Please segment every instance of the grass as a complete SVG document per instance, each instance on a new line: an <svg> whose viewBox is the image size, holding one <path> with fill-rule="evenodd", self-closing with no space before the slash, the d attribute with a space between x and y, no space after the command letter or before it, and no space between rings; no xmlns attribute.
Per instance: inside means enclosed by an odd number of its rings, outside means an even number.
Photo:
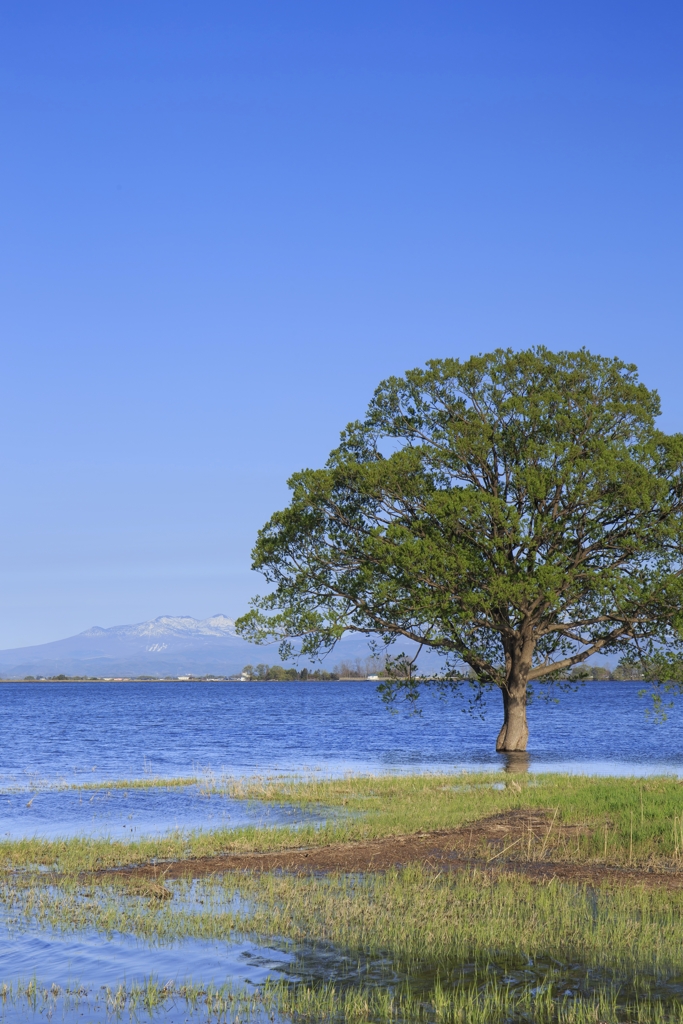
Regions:
<svg viewBox="0 0 683 1024"><path fill-rule="evenodd" d="M485 968L491 957L518 962L548 957L562 963L585 962L608 971L642 971L657 976L679 971L683 955L683 894L629 887L588 889L582 886L554 883L540 885L509 875L495 880L476 872L435 875L418 865L401 870L363 876L300 877L276 873L260 875L233 873L200 883L166 882L174 900L145 899L145 888L131 892L123 880L100 886L64 882L54 887L35 880L15 880L0 887L0 897L9 927L20 928L32 923L61 932L96 931L103 935L130 934L149 941L174 942L188 939L227 940L236 935L249 937L276 936L296 943L321 942L368 957L390 957L395 969L406 975L421 971L426 962L435 973L467 960Z"/></svg>
<svg viewBox="0 0 683 1024"><path fill-rule="evenodd" d="M484 969L492 956L515 964L547 956L562 964L584 963L609 972L631 972L664 977L683 968L683 894L632 887L586 889L582 886L561 884L537 885L512 874L494 881L478 872L436 874L416 864L407 868L367 876L297 877L279 873L254 874L230 872L218 879L197 883L167 882L173 900L146 899L144 887L131 892L123 881L95 887L74 883L47 886L35 880L2 885L0 894L9 928L17 929L33 923L63 933L93 929L102 935L125 934L152 941L174 942L186 939L227 940L234 936L277 936L297 943L322 942L369 957L390 956L393 969L408 976L423 971L426 963L432 972L450 970L455 963L471 962Z"/></svg>
<svg viewBox="0 0 683 1024"><path fill-rule="evenodd" d="M466 773L453 776L429 775L360 777L331 780L241 780L229 786L230 795L305 806L343 807L363 816L359 830L372 837L453 828L505 810L520 809L557 811L557 823L586 826L585 834L572 836L571 842L562 843L548 836L555 857L581 862L591 861L618 864L650 865L659 861L677 864L683 862L683 781L667 776L642 779L551 774L510 776Z"/></svg>
<svg viewBox="0 0 683 1024"><path fill-rule="evenodd" d="M70 873L148 862L219 855L223 853L273 850L376 838L435 829L449 829L510 809L548 810L558 823L586 826L581 833L565 839L559 829L549 835L542 852L554 859L619 865L675 867L683 863L683 785L674 777L653 777L645 779L547 775L508 776L466 773L455 775L429 775L354 777L332 780L261 779L221 781L211 785L211 791L238 798L286 803L304 808L330 808L336 812L325 826L316 826L226 829L175 834L129 842L105 839L75 838L60 840L29 839L0 842L0 868L11 869L39 865ZM540 852L538 845L519 844L510 856L537 858ZM151 779L121 782L119 787L147 786ZM169 780L175 785L185 784L185 780Z"/></svg>
<svg viewBox="0 0 683 1024"><path fill-rule="evenodd" d="M512 1020L537 1024L622 1024L626 1021L642 1024L671 1024L683 1021L683 1007L680 1003L669 1007L656 1000L643 999L627 1004L618 1000L615 990L603 991L587 998L554 998L550 987L541 990L529 983L517 993L486 978L479 986L449 988L438 985L428 994L415 995L409 990L394 993L389 989L355 989L339 990L332 985L281 990L276 1001L276 1009L298 1020L317 1022L347 1021L351 1024L364 1024L369 1021L388 1022L436 1022L446 1024L509 1024Z"/></svg>
<svg viewBox="0 0 683 1024"><path fill-rule="evenodd" d="M156 777L116 780L77 784L69 784L68 789L73 790L102 790L172 788L179 788L205 784L207 779L204 775L194 777L182 777L170 778Z"/></svg>
<svg viewBox="0 0 683 1024"><path fill-rule="evenodd" d="M296 953L286 976L262 989L253 1010L313 1021L435 1021L500 1022L523 1019L536 1022L683 1021L683 1008L675 996L683 958L683 895L634 888L596 889L553 883L538 886L513 876L494 881L478 873L433 875L418 866L381 875L316 877L232 874L195 883L167 882L175 897L162 903L130 895L123 883L94 887L66 881L54 888L23 877L0 893L10 930L32 925L65 933L98 931L102 936L131 935L152 944L199 940L229 941L248 936ZM228 1015L238 1006L211 989L215 1016ZM150 993L162 1004L171 990L153 985L145 998L136 997L142 1009L153 1007ZM122 1008L130 996L118 995Z"/></svg>
<svg viewBox="0 0 683 1024"><path fill-rule="evenodd" d="M150 944L247 938L286 949L295 956L283 975L251 992L236 988L147 981L144 985L121 986L98 997L111 1013L162 1019L170 1004L209 1020L283 1020L356 1024L450 1024L603 1024L683 1024L683 1008L676 987L683 972L683 891L664 892L631 885L589 887L557 882L538 884L512 874L493 878L478 870L439 873L416 865L379 874L308 876L232 872L199 881L148 882L114 876L88 876L89 870L118 865L249 850L271 850L453 828L508 810L547 811L552 826L541 843L520 843L510 855L533 859L545 856L572 861L679 868L683 857L683 785L669 777L643 779L461 774L361 777L332 780L282 779L218 780L211 791L242 799L255 799L334 811L323 828L248 828L189 833L128 843L81 838L58 841L29 840L0 843L0 901L8 930L28 928L111 937L129 935ZM32 1000L46 1011L76 996L34 983L0 991L0 1000ZM59 868L59 877L29 869L38 866ZM583 826L567 837L560 824Z"/></svg>
<svg viewBox="0 0 683 1024"><path fill-rule="evenodd" d="M121 1019L126 1010L130 1019L139 1022L161 1020L181 1006L186 1019L232 1022L290 1020L320 1024L342 1021L357 1024L369 1022L434 1022L438 1024L507 1024L511 1021L533 1021L537 1024L610 1024L627 1020L644 1024L679 1024L683 1019L681 1003L668 1008L645 998L625 1006L612 990L587 999L554 1000L549 986L539 991L528 985L516 993L484 977L478 986L449 989L436 985L428 1000L407 990L394 991L360 987L346 990L333 984L292 986L281 982L266 982L257 992L229 985L161 984L154 976L137 984L108 987L95 995L81 988L40 985L35 978L26 983L0 985L0 1004L5 1012L8 1006L52 1017L55 1011L82 1017L86 1011L98 1011L106 1020Z"/></svg>
<svg viewBox="0 0 683 1024"><path fill-rule="evenodd" d="M8 1008L46 1016L49 1021L56 1012L64 1019L71 1015L80 1018L87 1012L94 1013L108 1021L120 1019L126 1010L130 1019L139 1022L163 1018L167 1012L177 1009L178 1003L183 1004L185 1013L215 1020L237 1021L265 1016L264 1006L272 1011L273 995L243 989L227 984L220 986L170 982L162 985L156 977L152 976L140 981L114 987L104 986L96 993L78 984L60 985L39 983L35 976L28 981L0 984L0 1012L6 1013Z"/></svg>
<svg viewBox="0 0 683 1024"><path fill-rule="evenodd" d="M50 792L149 789L182 788L196 785L207 786L213 791L219 783L215 776L209 775L168 778L162 777L147 777L134 779L102 780L91 782L74 783L60 782L55 783L34 779L21 783L17 783L0 787L0 795L7 794L30 792Z"/></svg>

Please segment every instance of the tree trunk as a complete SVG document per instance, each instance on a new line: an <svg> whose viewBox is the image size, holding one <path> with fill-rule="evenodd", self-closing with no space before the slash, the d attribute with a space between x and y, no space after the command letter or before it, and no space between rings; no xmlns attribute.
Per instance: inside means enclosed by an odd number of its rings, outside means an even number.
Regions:
<svg viewBox="0 0 683 1024"><path fill-rule="evenodd" d="M507 687L502 688L504 711L504 722L496 743L496 751L503 752L525 751L528 738L528 729L526 715L526 697L528 669L526 673L512 666L508 679Z"/></svg>

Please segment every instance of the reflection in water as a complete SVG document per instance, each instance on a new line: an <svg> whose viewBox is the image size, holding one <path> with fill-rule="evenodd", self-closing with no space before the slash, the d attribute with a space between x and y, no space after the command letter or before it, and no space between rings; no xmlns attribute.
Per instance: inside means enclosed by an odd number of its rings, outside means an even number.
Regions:
<svg viewBox="0 0 683 1024"><path fill-rule="evenodd" d="M502 755L504 759L503 771L510 773L521 773L529 771L531 757L528 751L517 751L515 752L506 752Z"/></svg>

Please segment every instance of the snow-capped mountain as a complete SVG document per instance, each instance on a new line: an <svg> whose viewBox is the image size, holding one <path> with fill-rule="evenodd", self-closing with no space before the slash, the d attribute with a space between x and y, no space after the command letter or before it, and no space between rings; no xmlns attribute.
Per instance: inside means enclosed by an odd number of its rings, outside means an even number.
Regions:
<svg viewBox="0 0 683 1024"><path fill-rule="evenodd" d="M235 675L247 664L280 663L277 644L258 646L247 643L235 633L233 620L221 613L207 619L200 620L187 616L164 616L142 623L105 628L94 626L73 637L40 645L0 651L0 677L15 678L56 675L109 677L134 676ZM360 635L343 637L322 667L329 671L341 660L366 659L370 653L366 639ZM433 656L420 657L422 668L436 669ZM313 667L316 663L302 661L299 667ZM406 643L397 647L409 650L411 645Z"/></svg>
<svg viewBox="0 0 683 1024"><path fill-rule="evenodd" d="M150 637L229 636L236 637L233 620L222 614L218 614L206 620L198 620L188 616L165 616L143 623L105 628L95 626L78 635L82 637L89 636Z"/></svg>
<svg viewBox="0 0 683 1024"><path fill-rule="evenodd" d="M221 613L201 621L188 616L163 616L147 622L104 628L95 626L73 637L36 646L0 651L0 675L9 676L68 674L104 676L133 675L234 674L249 662L257 661L274 663L278 661L276 646L264 648L248 644L235 634L234 621Z"/></svg>

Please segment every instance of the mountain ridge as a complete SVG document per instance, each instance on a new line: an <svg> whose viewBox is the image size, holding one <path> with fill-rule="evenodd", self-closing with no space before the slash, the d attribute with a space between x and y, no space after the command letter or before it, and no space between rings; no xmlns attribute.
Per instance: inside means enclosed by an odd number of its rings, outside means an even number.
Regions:
<svg viewBox="0 0 683 1024"><path fill-rule="evenodd" d="M153 620L135 624L110 627L94 626L75 636L100 636L104 635L131 636L176 635L192 634L196 635L237 636L234 626L234 621L220 612L209 618L201 621L190 616L161 616ZM5 652L0 651L0 655Z"/></svg>
<svg viewBox="0 0 683 1024"><path fill-rule="evenodd" d="M139 623L109 627L93 626L71 637L38 645L0 650L0 674L13 676L66 674L103 676L124 675L235 674L258 653L258 660L263 662L265 650L251 645L237 636L232 618L220 613L207 619L196 619L190 616L165 616Z"/></svg>
<svg viewBox="0 0 683 1024"><path fill-rule="evenodd" d="M236 634L233 619L220 613L205 619L196 619L190 616L161 616L146 622L108 627L93 626L71 637L38 645L0 650L0 678L46 677L56 675L109 677L118 676L137 676L236 675L248 664L278 663L280 659L277 644L259 646L248 643ZM367 639L361 636L350 636L342 639L322 667L329 671L340 660L366 659L370 655ZM319 662L301 659L301 667L321 667Z"/></svg>

